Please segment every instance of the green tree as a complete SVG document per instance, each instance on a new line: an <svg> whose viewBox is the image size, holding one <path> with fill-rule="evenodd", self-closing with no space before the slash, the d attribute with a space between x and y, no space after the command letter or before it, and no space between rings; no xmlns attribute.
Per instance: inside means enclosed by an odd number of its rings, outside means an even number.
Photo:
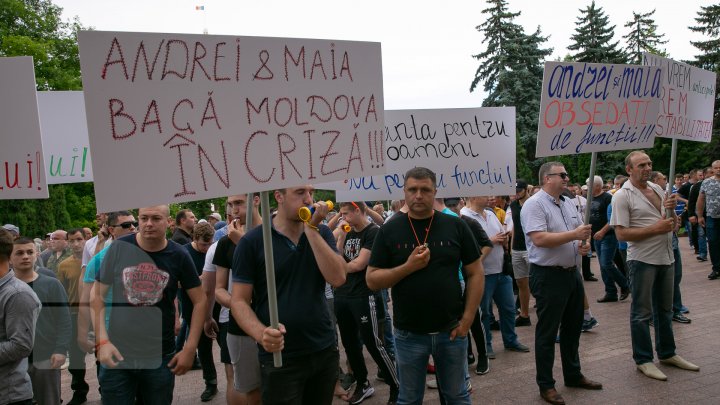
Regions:
<svg viewBox="0 0 720 405"><path fill-rule="evenodd" d="M636 64L642 64L642 52L648 52L662 56L667 56L666 51L660 47L669 41L664 40L664 34L658 34L657 29L657 25L653 17L655 9L650 12L646 13L637 13L633 11L633 19L624 25L626 28L630 28L630 32L623 37L626 41L626 46L625 50L628 56L629 61Z"/></svg>
<svg viewBox="0 0 720 405"><path fill-rule="evenodd" d="M573 43L567 49L577 52L571 55L573 60L577 62L604 63L626 63L627 57L619 46L619 41L612 42L614 37L615 25L610 25L609 18L601 7L596 7L595 1L593 0L590 6L584 9L580 9L581 16L577 18L575 32L572 36Z"/></svg>
<svg viewBox="0 0 720 405"><path fill-rule="evenodd" d="M522 13L508 11L507 0L490 0L490 7L481 12L488 15L487 20L475 28L485 36L481 43L486 43L486 49L479 54L473 56L480 64L471 83L470 92L474 91L481 82L488 95L482 103L484 107L516 106L516 156L517 176L529 179L533 177L542 162L535 158L535 151L540 100L540 89L542 81L544 59L551 54L552 49L541 48L548 38L541 35L540 28L530 35L526 34L523 27L512 21Z"/></svg>

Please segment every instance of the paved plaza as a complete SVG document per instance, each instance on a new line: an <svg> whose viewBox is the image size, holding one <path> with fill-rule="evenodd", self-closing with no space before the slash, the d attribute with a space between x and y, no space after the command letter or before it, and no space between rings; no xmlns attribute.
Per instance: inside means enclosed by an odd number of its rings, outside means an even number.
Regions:
<svg viewBox="0 0 720 405"><path fill-rule="evenodd" d="M684 303L690 310L688 316L693 321L689 324L673 323L678 354L701 367L700 372L690 372L663 365L657 366L669 377L667 382L651 380L636 370L632 357L629 326L630 301L600 304L595 301L604 294L602 282L584 282L593 313L600 323L597 328L581 336L580 353L583 372L587 377L602 383L605 388L599 392L563 387L558 346L556 351L555 374L558 390L568 403L597 404L720 404L720 306L717 302L720 280L709 281L710 262L698 262L688 245L687 238L680 238L684 271L681 287ZM504 352L499 332L494 331L493 341L497 359L491 361L490 373L480 376L472 373L472 404L543 404L535 381L534 346L534 327L517 327L519 340L531 348L531 353ZM197 370L176 379L174 404L200 404L199 396L204 388L202 372ZM91 387L88 404L100 404L93 356L88 356L88 381ZM385 404L389 394L388 386L372 378L376 393L362 404ZM207 404L225 404L225 386L223 366L217 361L220 394ZM63 371L63 399L67 402L70 398L70 373ZM425 404L439 404L437 390L426 389ZM366 351L366 361L371 376L375 376L378 369ZM600 277L597 259L592 260L593 273ZM531 318L534 325L537 319L531 308ZM346 404L337 399L334 404ZM435 376L428 375L428 381Z"/></svg>

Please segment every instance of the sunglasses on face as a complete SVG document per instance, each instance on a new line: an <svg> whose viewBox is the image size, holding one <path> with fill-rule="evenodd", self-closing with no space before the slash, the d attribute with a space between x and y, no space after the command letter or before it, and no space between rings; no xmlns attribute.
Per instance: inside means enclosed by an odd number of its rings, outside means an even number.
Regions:
<svg viewBox="0 0 720 405"><path fill-rule="evenodd" d="M127 221L122 223L114 225L114 227L121 227L124 229L128 229L132 227L136 227L138 226L138 222L136 221Z"/></svg>
<svg viewBox="0 0 720 405"><path fill-rule="evenodd" d="M569 176L566 172L563 172L559 173L550 173L546 175L549 176L556 176L556 175L561 177L561 179L565 180L569 178Z"/></svg>

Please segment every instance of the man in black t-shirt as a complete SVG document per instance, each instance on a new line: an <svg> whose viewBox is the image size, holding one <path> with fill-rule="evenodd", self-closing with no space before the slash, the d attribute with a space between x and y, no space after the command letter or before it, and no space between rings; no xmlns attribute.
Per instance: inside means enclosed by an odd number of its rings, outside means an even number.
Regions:
<svg viewBox="0 0 720 405"><path fill-rule="evenodd" d="M618 247L618 241L613 230L609 225L607 212L612 200L612 195L602 190L603 182L600 176L594 176L593 197L590 209L590 216L591 232L601 271L601 277L605 287L605 295L596 301L601 303L618 301L618 285L620 288L620 294L619 299L624 300L628 297L630 293L628 281L624 274L616 266L613 260Z"/></svg>
<svg viewBox="0 0 720 405"><path fill-rule="evenodd" d="M367 266L375 237L380 227L369 221L365 213L366 205L360 201L341 203L339 211L343 218L334 232L337 242L337 247L348 264L349 271L346 283L334 290L334 308L341 337L349 363L357 382L356 389L348 401L352 404L357 404L373 394L374 390L367 379L368 373L362 353L363 342L391 388L389 401L396 402L398 394L398 380L394 362L386 350L382 338L382 333L379 329L379 321L385 319L381 293L370 291L365 280ZM350 232L344 232L343 225L350 225Z"/></svg>
<svg viewBox="0 0 720 405"><path fill-rule="evenodd" d="M528 254L525 242L525 236L520 218L522 207L529 197L528 184L523 180L518 180L516 184L516 199L510 203L509 210L511 215L513 228L512 231L511 254L514 277L518 287L518 300L520 304L520 313L516 319L516 326L531 326L531 321L529 315L529 300L530 296L529 279L529 263Z"/></svg>
<svg viewBox="0 0 720 405"><path fill-rule="evenodd" d="M336 250L335 241L329 228L321 223L327 217L328 209L326 202L313 203L314 187L309 185L274 191L274 195L278 205L277 213L270 224L272 243L278 312L280 323L278 329L270 326L270 319L262 228L258 227L248 232L238 243L233 260L233 285L231 311L241 328L258 342L262 379L262 401L265 405L280 403L331 404L338 374L339 358L335 336L325 296L325 282L337 288L346 281L347 265ZM298 209L312 205L314 209L312 216L306 223L298 217ZM272 355L282 351L283 368L274 367Z"/></svg>
<svg viewBox="0 0 720 405"><path fill-rule="evenodd" d="M97 275L91 304L94 311L93 323L96 333L96 355L101 365L99 377L104 403L133 403L137 394L145 404L168 404L172 403L175 375L183 375L191 368L203 324L206 302L195 267L187 251L177 243L166 239L166 231L168 227L169 209L167 205L139 208L139 232L119 238L109 247ZM190 322L190 330L187 341L182 351L176 354L174 337L175 313L174 299L177 295L178 283L185 289L194 307ZM108 330L105 326L105 296L111 287L113 292L112 314Z"/></svg>
<svg viewBox="0 0 720 405"><path fill-rule="evenodd" d="M467 334L478 309L484 287L484 279L478 246L467 224L459 218L434 211L433 204L437 191L435 174L427 168L415 167L405 174L404 194L408 209L408 214L397 214L380 229L374 243L366 277L369 289L392 288L396 342L396 358L400 384L399 403L422 403L424 397L426 365L431 354L435 362L438 385L448 403L471 404L465 380L467 363ZM462 293L458 270L462 264L467 273L465 297Z"/></svg>

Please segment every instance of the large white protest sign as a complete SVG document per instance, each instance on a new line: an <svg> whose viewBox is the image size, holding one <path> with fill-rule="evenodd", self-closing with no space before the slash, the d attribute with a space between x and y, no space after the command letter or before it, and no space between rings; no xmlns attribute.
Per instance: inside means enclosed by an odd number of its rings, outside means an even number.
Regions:
<svg viewBox="0 0 720 405"><path fill-rule="evenodd" d="M46 184L41 135L37 103L33 61L31 57L14 57L10 58L0 58L0 145L0 199L17 199L48 198L48 190Z"/></svg>
<svg viewBox="0 0 720 405"><path fill-rule="evenodd" d="M345 181L317 186L336 190L337 201L403 199L404 173L415 166L427 167L435 172L437 177L438 197L447 197L513 194L515 189L516 160L515 111L514 107L494 108L443 109L431 110L395 110L385 111L385 136L383 142L375 145L375 153L384 153L386 174L349 179Z"/></svg>
<svg viewBox="0 0 720 405"><path fill-rule="evenodd" d="M46 176L48 184L61 184L93 181L92 169L89 148L84 98L81 91L46 91L37 93L37 99L41 125L44 154L44 162L47 169Z"/></svg>
<svg viewBox="0 0 720 405"><path fill-rule="evenodd" d="M543 77L536 154L539 157L651 147L654 141L662 87L661 69L657 67L630 65L554 62L546 62Z"/></svg>
<svg viewBox="0 0 720 405"><path fill-rule="evenodd" d="M186 201L333 180L383 172L381 157L369 151L374 139L383 137L383 107L381 49L378 43L301 39L84 31L79 34L80 55L98 209L103 211L177 201Z"/></svg>
<svg viewBox="0 0 720 405"><path fill-rule="evenodd" d="M712 72L670 59L647 53L643 53L643 64L662 68L663 72L662 76L661 105L655 128L656 136L661 137L703 142L710 142L712 133L714 107L716 91L716 74Z"/></svg>

